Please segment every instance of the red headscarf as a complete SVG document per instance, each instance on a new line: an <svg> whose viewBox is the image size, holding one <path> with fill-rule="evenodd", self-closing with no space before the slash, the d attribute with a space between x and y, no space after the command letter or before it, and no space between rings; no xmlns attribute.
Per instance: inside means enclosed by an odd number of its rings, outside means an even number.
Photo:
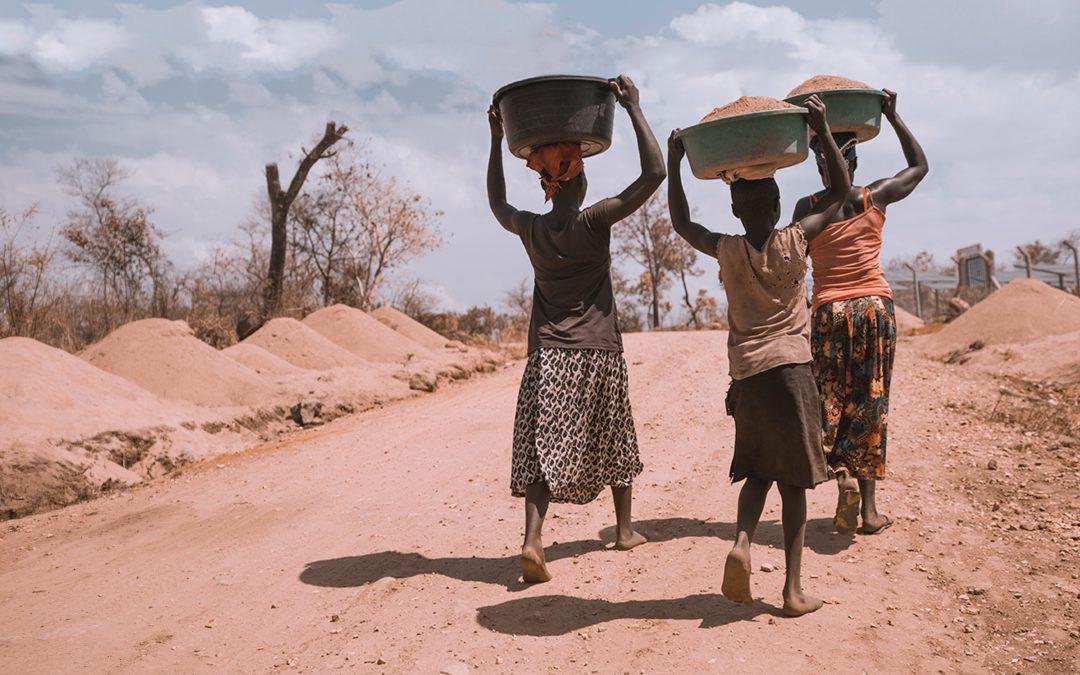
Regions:
<svg viewBox="0 0 1080 675"><path fill-rule="evenodd" d="M545 192L545 201L549 200L562 188L562 183L571 180L581 174L583 170L583 163L581 149L579 143L564 142L545 145L536 148L531 152L526 165L540 174L541 182Z"/></svg>

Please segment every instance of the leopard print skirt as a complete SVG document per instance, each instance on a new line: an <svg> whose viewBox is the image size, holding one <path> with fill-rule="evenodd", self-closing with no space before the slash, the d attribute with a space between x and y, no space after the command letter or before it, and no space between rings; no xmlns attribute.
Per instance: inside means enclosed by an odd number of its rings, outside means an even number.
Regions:
<svg viewBox="0 0 1080 675"><path fill-rule="evenodd" d="M523 498L527 485L546 481L553 502L585 504L594 500L606 486L629 487L642 470L629 397L626 363L621 352L587 349L541 348L530 354L521 382L517 406L512 453L511 495Z"/></svg>

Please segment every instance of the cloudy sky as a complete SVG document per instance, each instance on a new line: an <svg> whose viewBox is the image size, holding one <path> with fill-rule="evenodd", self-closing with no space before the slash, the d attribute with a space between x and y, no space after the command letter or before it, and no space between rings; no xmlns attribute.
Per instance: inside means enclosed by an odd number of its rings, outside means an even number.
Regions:
<svg viewBox="0 0 1080 675"><path fill-rule="evenodd" d="M327 119L347 122L355 139L366 139L375 159L446 212L440 223L448 243L412 269L451 308L498 301L503 291L530 274L518 240L499 229L487 209L483 183L488 137L484 114L494 89L516 79L548 73L630 74L641 86L644 111L659 138L740 95L782 95L814 73L838 74L899 91L899 110L928 152L932 171L914 196L889 210L884 258L929 250L944 260L959 247L978 242L1006 257L1017 243L1036 238L1055 241L1077 227L1072 197L1080 171L1080 48L1080 3L1064 0L929 0L738 2L615 0L520 2L504 0L341 0L337 2L132 0L128 2L0 2L0 205L12 210L38 203L43 226L59 223L70 204L56 185L55 169L77 155L115 156L136 173L124 190L155 207L157 223L168 233L168 253L182 266L195 263L211 243L233 240L264 192L263 165L276 160L290 176L297 148L319 135ZM631 127L623 114L617 121L613 149L588 162L591 199L615 193L635 176L637 165ZM688 192L704 223L718 230L737 231L722 183L693 181L687 172ZM904 160L889 130L860 149L860 183L896 173ZM515 160L507 163L511 202L520 208L542 209L542 197L532 173ZM779 173L786 217L797 197L818 187L812 162Z"/></svg>

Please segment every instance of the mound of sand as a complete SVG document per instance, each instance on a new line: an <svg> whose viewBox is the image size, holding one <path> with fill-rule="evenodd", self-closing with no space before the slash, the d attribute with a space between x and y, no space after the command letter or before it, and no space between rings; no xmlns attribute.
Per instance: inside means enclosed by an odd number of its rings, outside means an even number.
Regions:
<svg viewBox="0 0 1080 675"><path fill-rule="evenodd" d="M323 370L338 367L359 367L366 364L362 359L339 346L303 323L291 318L278 318L270 321L240 344L256 345L295 366L308 369Z"/></svg>
<svg viewBox="0 0 1080 675"><path fill-rule="evenodd" d="M792 90L788 94L785 98L789 98L808 93L836 90L849 89L873 89L868 85L860 81L833 75L815 75Z"/></svg>
<svg viewBox="0 0 1080 675"><path fill-rule="evenodd" d="M701 119L701 124L718 119L772 110L787 109L801 109L800 106L796 106L789 103L768 97L744 96L723 106L716 108L711 112Z"/></svg>
<svg viewBox="0 0 1080 675"><path fill-rule="evenodd" d="M341 304L337 304L314 312L304 319L303 323L327 339L369 362L404 363L417 356L423 355L426 349L358 309Z"/></svg>
<svg viewBox="0 0 1080 675"><path fill-rule="evenodd" d="M927 338L925 346L931 353L945 353L965 348L977 340L987 345L1022 342L1053 335L1060 335L1080 330L1080 298L1066 293L1043 282L1030 279L1016 279L963 314L939 332Z"/></svg>
<svg viewBox="0 0 1080 675"><path fill-rule="evenodd" d="M436 350L442 350L446 345L448 340L438 333L400 311L389 306L385 306L372 311L370 315L395 331L426 348Z"/></svg>
<svg viewBox="0 0 1080 675"><path fill-rule="evenodd" d="M253 404L266 399L272 393L256 372L223 354L196 338L185 322L160 319L147 319L125 324L78 354L81 358L102 369L129 380L160 397L184 400L207 406L228 406Z"/></svg>
<svg viewBox="0 0 1080 675"><path fill-rule="evenodd" d="M238 343L223 350L222 353L262 375L279 375L299 373L304 370L254 344Z"/></svg>
<svg viewBox="0 0 1080 675"><path fill-rule="evenodd" d="M922 319L898 306L894 306L894 311L898 334L906 334L924 327L925 323Z"/></svg>
<svg viewBox="0 0 1080 675"><path fill-rule="evenodd" d="M46 437L73 438L101 431L109 425L120 422L132 427L152 424L172 412L169 405L142 388L125 379L99 369L72 355L28 338L13 337L0 340L0 429L0 447L14 442Z"/></svg>
<svg viewBox="0 0 1080 675"><path fill-rule="evenodd" d="M1002 344L970 352L970 363L985 370L999 374L1016 375L1030 380L1068 385L1080 385L1080 331L1047 336L1022 343Z"/></svg>

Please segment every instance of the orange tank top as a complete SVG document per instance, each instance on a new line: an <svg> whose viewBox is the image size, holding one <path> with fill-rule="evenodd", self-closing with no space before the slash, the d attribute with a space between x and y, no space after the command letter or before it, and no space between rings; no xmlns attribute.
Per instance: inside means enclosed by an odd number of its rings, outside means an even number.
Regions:
<svg viewBox="0 0 1080 675"><path fill-rule="evenodd" d="M865 186L862 190L864 211L851 219L830 224L809 243L809 252L812 260L813 296L812 303L814 313L822 305L837 301L869 296L878 296L892 299L892 292L885 278L880 262L885 213L874 204L869 190ZM811 205L817 200L811 195Z"/></svg>

